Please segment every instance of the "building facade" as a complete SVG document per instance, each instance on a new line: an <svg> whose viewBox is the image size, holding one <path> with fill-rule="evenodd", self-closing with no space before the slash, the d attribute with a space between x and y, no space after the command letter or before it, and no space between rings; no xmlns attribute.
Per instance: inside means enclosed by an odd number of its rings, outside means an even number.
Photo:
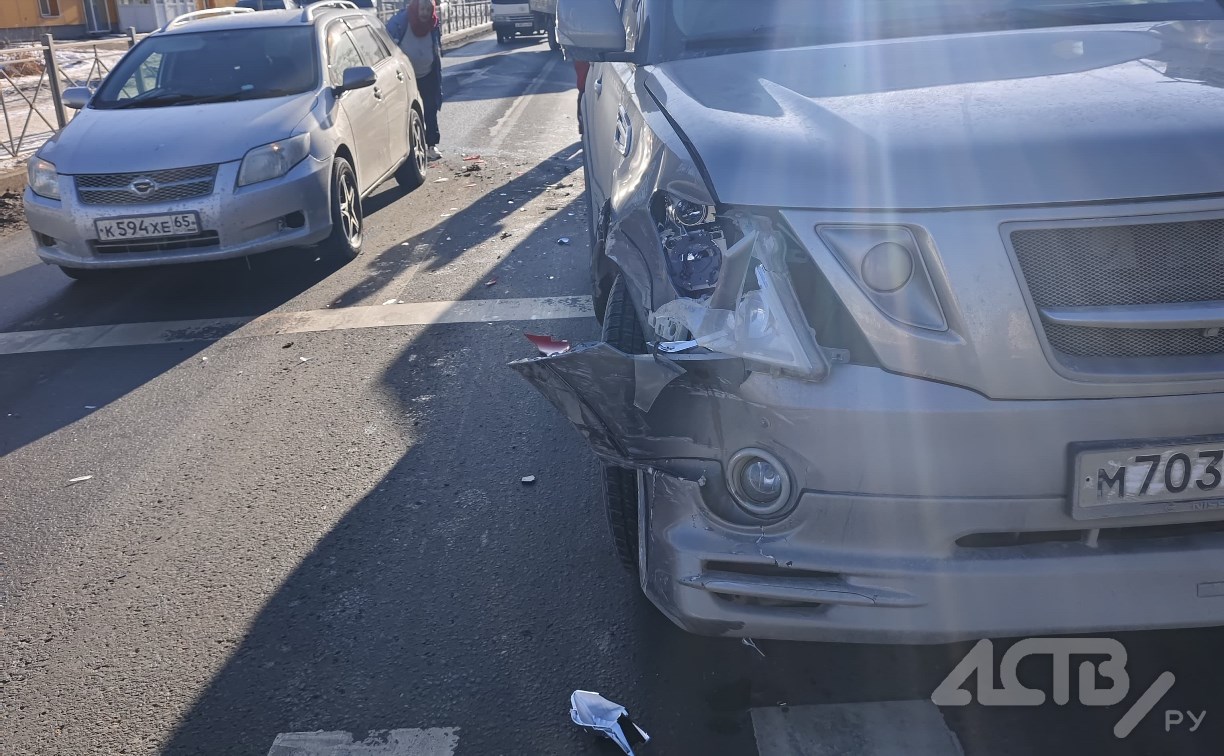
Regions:
<svg viewBox="0 0 1224 756"><path fill-rule="evenodd" d="M51 33L58 39L82 38L95 34L103 34L126 31L126 27L122 22L125 17L139 16L141 12L161 6L172 15L191 10L235 5L236 0L0 0L0 41L9 42L38 40L43 34Z"/></svg>

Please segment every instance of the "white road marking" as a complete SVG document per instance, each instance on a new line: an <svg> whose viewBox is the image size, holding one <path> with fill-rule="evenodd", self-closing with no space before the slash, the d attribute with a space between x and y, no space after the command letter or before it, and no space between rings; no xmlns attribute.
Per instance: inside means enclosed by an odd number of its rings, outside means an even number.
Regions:
<svg viewBox="0 0 1224 756"><path fill-rule="evenodd" d="M928 700L878 702L801 706L782 708L755 708L751 712L759 756L964 756L957 737L947 726L938 708Z"/></svg>
<svg viewBox="0 0 1224 756"><path fill-rule="evenodd" d="M255 318L234 318L125 324L0 333L0 355L187 342L372 328L464 323L574 319L586 318L594 315L590 296L448 301L353 307L340 309L271 313Z"/></svg>
<svg viewBox="0 0 1224 756"><path fill-rule="evenodd" d="M287 733L278 735L267 756L453 756L458 744L458 728L430 728L426 729L400 729L370 732L365 740L357 742L351 734L344 732Z"/></svg>
<svg viewBox="0 0 1224 756"><path fill-rule="evenodd" d="M547 62L522 95L515 100L500 119L490 129L489 152L497 152L525 110L530 99L540 92L559 59L557 56L550 56Z"/></svg>

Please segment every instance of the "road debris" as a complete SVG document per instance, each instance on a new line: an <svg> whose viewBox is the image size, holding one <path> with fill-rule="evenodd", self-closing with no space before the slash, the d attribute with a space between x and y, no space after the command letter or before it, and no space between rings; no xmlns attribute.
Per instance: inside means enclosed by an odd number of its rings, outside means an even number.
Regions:
<svg viewBox="0 0 1224 756"><path fill-rule="evenodd" d="M571 239L568 237L561 237L556 243L563 246L571 244Z"/></svg>
<svg viewBox="0 0 1224 756"><path fill-rule="evenodd" d="M504 231L500 234L500 238L504 240L509 238L512 236L512 232L508 231Z"/></svg>
<svg viewBox="0 0 1224 756"><path fill-rule="evenodd" d="M485 282L484 287L492 287L498 283L498 278L495 277Z"/></svg>
<svg viewBox="0 0 1224 756"><path fill-rule="evenodd" d="M524 485L534 485L536 482L536 476L532 475L521 477L520 482Z"/></svg>
<svg viewBox="0 0 1224 756"><path fill-rule="evenodd" d="M69 485L73 485L90 480L95 476L91 475L84 475L69 480L68 483Z"/></svg>
<svg viewBox="0 0 1224 756"><path fill-rule="evenodd" d="M288 349L295 345L293 344L296 342L291 341L286 343L280 348L284 349Z"/></svg>
<svg viewBox="0 0 1224 756"><path fill-rule="evenodd" d="M624 707L608 700L597 693L578 690L571 695L571 719L577 725L592 732L600 734L616 743L627 756L634 756L634 747L650 741L649 735L631 720L627 711Z"/></svg>
<svg viewBox="0 0 1224 756"><path fill-rule="evenodd" d="M548 357L563 354L569 351L571 346L569 341L557 339L553 336L540 334L526 333L524 335L537 349L541 355Z"/></svg>
<svg viewBox="0 0 1224 756"><path fill-rule="evenodd" d="M440 177L442 178L435 179L433 183L444 183L449 181L450 179L447 177Z"/></svg>
<svg viewBox="0 0 1224 756"><path fill-rule="evenodd" d="M479 161L483 159L478 153L473 155L466 156L462 159L465 161Z"/></svg>
<svg viewBox="0 0 1224 756"><path fill-rule="evenodd" d="M299 357L299 363L304 363L308 362L314 358L310 357Z"/></svg>
<svg viewBox="0 0 1224 756"><path fill-rule="evenodd" d="M402 300L396 299L390 299L383 303L383 306L398 304L403 304Z"/></svg>
<svg viewBox="0 0 1224 756"><path fill-rule="evenodd" d="M98 406L94 405L85 405L84 408L88 410L96 410Z"/></svg>
<svg viewBox="0 0 1224 756"><path fill-rule="evenodd" d="M741 642L743 646L744 645L756 651L763 658L767 658L763 651L759 648L753 639L749 638L743 638Z"/></svg>

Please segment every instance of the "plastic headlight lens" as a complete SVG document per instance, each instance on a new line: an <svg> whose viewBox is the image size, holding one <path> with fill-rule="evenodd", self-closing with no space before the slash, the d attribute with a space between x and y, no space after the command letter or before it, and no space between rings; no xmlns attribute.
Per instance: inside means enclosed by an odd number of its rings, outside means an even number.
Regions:
<svg viewBox="0 0 1224 756"><path fill-rule="evenodd" d="M243 159L238 176L238 186L245 186L281 177L306 157L310 152L310 136L306 133L250 150Z"/></svg>
<svg viewBox="0 0 1224 756"><path fill-rule="evenodd" d="M60 194L58 180L58 175L55 165L38 157L34 157L29 162L27 167L29 184L33 192L40 196L51 199L60 199Z"/></svg>

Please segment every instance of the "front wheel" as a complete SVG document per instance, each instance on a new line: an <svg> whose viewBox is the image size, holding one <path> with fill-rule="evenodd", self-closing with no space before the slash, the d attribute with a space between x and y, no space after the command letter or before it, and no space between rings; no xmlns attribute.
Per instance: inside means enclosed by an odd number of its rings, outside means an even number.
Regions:
<svg viewBox="0 0 1224 756"><path fill-rule="evenodd" d="M554 51L560 51L561 46L556 36L555 26L550 25L547 30L547 38L550 49Z"/></svg>
<svg viewBox="0 0 1224 756"><path fill-rule="evenodd" d="M428 166L428 158L424 123L421 115L414 106L410 111L409 132L409 153L405 161L396 171L395 178L400 187L406 191L410 191L419 187L425 182Z"/></svg>
<svg viewBox="0 0 1224 756"><path fill-rule="evenodd" d="M360 195L355 174L351 165L346 158L337 156L333 162L331 210L332 230L328 241L331 249L344 259L349 260L356 258L362 250L364 220Z"/></svg>
<svg viewBox="0 0 1224 756"><path fill-rule="evenodd" d="M639 491L637 473L632 469L604 464L602 471L602 485L605 507L615 554L619 562L630 572L636 573L638 569L638 501ZM602 327L602 337L606 343L628 354L641 354L647 352L645 335L623 278L618 275L609 292Z"/></svg>
<svg viewBox="0 0 1224 756"><path fill-rule="evenodd" d="M500 45L504 45L508 44L509 39L508 35L502 32L497 32L497 43Z"/></svg>

